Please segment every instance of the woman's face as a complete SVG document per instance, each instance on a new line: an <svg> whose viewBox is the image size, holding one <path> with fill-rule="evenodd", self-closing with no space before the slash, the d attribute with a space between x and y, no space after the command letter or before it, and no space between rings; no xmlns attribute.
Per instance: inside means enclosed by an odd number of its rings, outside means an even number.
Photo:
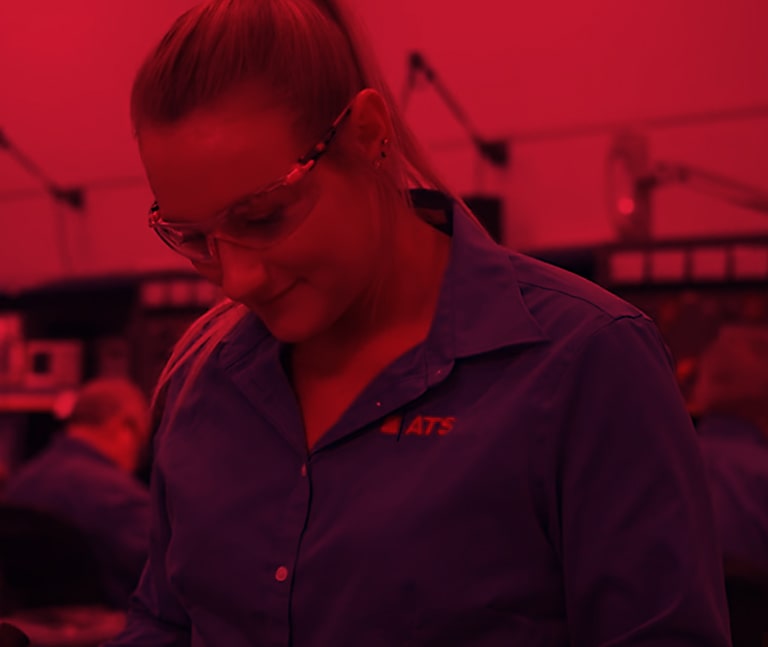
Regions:
<svg viewBox="0 0 768 647"><path fill-rule="evenodd" d="M259 316L275 337L289 343L300 343L328 329L360 299L372 282L382 256L373 213L370 186L334 167L327 158L321 158L316 167L280 199L308 206L309 216L291 234L260 252L230 240L217 239L219 264L194 264L200 273L221 286L226 296L245 305ZM141 159L165 219L198 223L282 176L315 142L297 141L287 113L254 108L252 102L231 100L209 111L195 113L176 125L144 128L139 137ZM345 136L343 124L337 137Z"/></svg>

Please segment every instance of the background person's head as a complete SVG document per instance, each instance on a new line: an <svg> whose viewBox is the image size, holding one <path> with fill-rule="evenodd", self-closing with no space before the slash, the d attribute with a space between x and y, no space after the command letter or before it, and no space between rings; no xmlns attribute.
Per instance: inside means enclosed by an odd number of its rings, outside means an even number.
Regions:
<svg viewBox="0 0 768 647"><path fill-rule="evenodd" d="M703 353L692 395L692 409L695 415L701 416L716 414L736 417L758 425L768 437L768 325L725 325L720 329L716 338Z"/></svg>
<svg viewBox="0 0 768 647"><path fill-rule="evenodd" d="M273 207L310 214L285 240L258 252L233 240L217 240L217 263L194 263L200 272L221 285L226 296L253 309L279 338L296 343L333 322L358 300L369 301L391 268L394 230L412 214L406 188L415 185L445 189L430 168L399 115L390 92L361 46L360 37L332 0L210 0L180 17L137 74L132 96L132 116L144 165L164 218L197 224L287 172L296 161L317 143L348 104L353 108L315 168ZM272 298L288 290L283 299Z"/></svg>
<svg viewBox="0 0 768 647"><path fill-rule="evenodd" d="M72 411L67 420L66 433L87 443L111 460L125 471L132 472L136 469L147 447L150 433L148 401L142 391L130 380L119 378L97 378L85 384L78 394Z"/></svg>

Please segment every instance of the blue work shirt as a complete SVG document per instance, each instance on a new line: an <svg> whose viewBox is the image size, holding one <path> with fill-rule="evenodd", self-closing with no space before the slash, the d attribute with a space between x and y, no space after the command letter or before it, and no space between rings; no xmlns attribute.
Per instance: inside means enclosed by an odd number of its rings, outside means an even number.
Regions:
<svg viewBox="0 0 768 647"><path fill-rule="evenodd" d="M88 444L78 439L63 435L54 439L42 453L23 466L11 479L5 497L11 503L33 507L52 514L76 527L90 543L91 548L101 568L101 573L108 598L106 602L117 608L127 607L131 595L137 584L147 557L149 540L150 498L146 487Z"/></svg>
<svg viewBox="0 0 768 647"><path fill-rule="evenodd" d="M768 440L760 429L747 421L723 415L712 415L701 418L697 426L700 437L700 443L709 479L720 540L725 558L758 565L768 571Z"/></svg>
<svg viewBox="0 0 768 647"><path fill-rule="evenodd" d="M722 570L701 456L663 344L653 323L636 309L585 280L494 244L458 205L448 204L448 232L452 237L451 257L428 338L381 372L308 453L301 414L282 361L284 349L255 316L248 315L223 342L183 401L177 403L178 379L169 388L168 407L180 406L172 424L166 415L159 429L152 483L154 511L150 554L124 634L109 645L240 647L572 646L629 645L724 647L730 644ZM417 207L443 197L426 191L414 193Z"/></svg>

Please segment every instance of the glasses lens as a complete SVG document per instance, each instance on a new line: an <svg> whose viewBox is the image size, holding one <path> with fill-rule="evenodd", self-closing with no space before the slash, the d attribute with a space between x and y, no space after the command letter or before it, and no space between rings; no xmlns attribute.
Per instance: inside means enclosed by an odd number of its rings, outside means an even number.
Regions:
<svg viewBox="0 0 768 647"><path fill-rule="evenodd" d="M229 211L220 229L222 236L245 246L257 249L266 248L291 234L309 215L317 202L317 194L310 185L304 185L300 194L294 187L282 187L265 195L254 196L239 204Z"/></svg>
<svg viewBox="0 0 768 647"><path fill-rule="evenodd" d="M160 217L159 209L154 205L149 224L167 245L175 251L194 261L210 263L217 261L211 254L208 238L220 239L254 249L265 249L291 234L306 220L315 206L319 197L319 189L314 184L304 181L300 190L297 186L285 185L248 197L208 222L196 225L167 222Z"/></svg>
<svg viewBox="0 0 768 647"><path fill-rule="evenodd" d="M201 261L210 261L211 259L206 235L199 230L187 227L180 227L167 224L159 224L155 226L156 232L165 243L174 250L192 260Z"/></svg>

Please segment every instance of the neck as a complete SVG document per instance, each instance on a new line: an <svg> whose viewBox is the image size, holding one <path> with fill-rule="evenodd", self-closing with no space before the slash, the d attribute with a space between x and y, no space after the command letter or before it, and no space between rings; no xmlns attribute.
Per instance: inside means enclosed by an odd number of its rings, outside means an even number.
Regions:
<svg viewBox="0 0 768 647"><path fill-rule="evenodd" d="M359 363L361 355L371 357L374 362L380 354L382 363L423 341L430 329L450 255L451 239L425 221L410 209L394 218L393 246L376 287L366 292L332 327L310 340L294 346L292 352L294 365L319 375L342 373Z"/></svg>

